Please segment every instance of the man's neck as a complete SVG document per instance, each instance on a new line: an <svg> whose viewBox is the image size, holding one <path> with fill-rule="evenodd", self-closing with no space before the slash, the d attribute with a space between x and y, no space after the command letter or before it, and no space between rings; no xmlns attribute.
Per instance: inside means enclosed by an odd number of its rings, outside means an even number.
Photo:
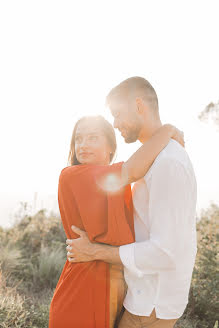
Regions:
<svg viewBox="0 0 219 328"><path fill-rule="evenodd" d="M162 124L161 121L157 121L152 124L149 125L151 126L144 127L140 133L138 140L143 144L147 141L152 137L152 134L153 136L160 127L161 129Z"/></svg>

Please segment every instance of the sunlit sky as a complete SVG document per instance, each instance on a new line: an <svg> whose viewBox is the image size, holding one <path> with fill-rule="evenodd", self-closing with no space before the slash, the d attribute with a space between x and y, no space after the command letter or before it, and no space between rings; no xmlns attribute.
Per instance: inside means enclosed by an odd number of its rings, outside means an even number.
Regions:
<svg viewBox="0 0 219 328"><path fill-rule="evenodd" d="M77 119L86 114L102 114L112 122L112 117L104 106L105 97L111 88L126 78L137 75L148 79L154 87L158 95L162 123L172 123L184 131L187 150L194 166L198 185L198 197L197 210L207 207L211 201L219 202L219 134L213 124L200 122L197 115L211 102L219 101L219 51L218 42L219 22L218 18L219 6L218 1L137 1L94 1L30 1L7 1L0 2L0 90L1 126L0 130L1 150L0 191L0 225L7 225L12 212L20 200L32 202L35 191L42 202L38 206L45 205L43 199L51 198L54 206L56 201L59 174L62 168L67 166L67 159L73 127ZM117 132L118 149L116 161L126 160L139 147L141 143L127 144Z"/></svg>

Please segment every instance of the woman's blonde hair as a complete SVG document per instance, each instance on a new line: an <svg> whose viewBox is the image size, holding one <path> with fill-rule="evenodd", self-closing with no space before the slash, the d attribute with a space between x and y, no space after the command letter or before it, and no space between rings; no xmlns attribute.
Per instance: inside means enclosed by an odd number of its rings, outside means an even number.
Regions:
<svg viewBox="0 0 219 328"><path fill-rule="evenodd" d="M116 152L117 147L116 138L115 132L113 127L103 116L99 115L97 116L85 116L78 120L75 125L73 131L71 140L69 153L68 158L68 165L72 166L73 165L77 165L82 164L77 160L75 152L75 136L78 125L83 121L91 121L91 122L96 124L96 125L102 132L105 136L111 148L110 159L110 164L113 160Z"/></svg>

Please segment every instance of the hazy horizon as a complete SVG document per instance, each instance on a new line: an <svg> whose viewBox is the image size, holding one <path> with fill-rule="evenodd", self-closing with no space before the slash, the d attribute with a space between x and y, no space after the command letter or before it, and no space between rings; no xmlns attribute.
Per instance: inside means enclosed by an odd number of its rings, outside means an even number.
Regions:
<svg viewBox="0 0 219 328"><path fill-rule="evenodd" d="M73 3L67 0L62 6L58 2L44 1L32 2L20 0L0 3L0 40L2 48L0 55L0 85L2 93L0 100L0 107L2 111L0 135L1 145L0 198L0 225L9 223L9 212L13 212L20 201L34 201L34 192L38 193L40 208L42 200L47 207L56 206L58 179L61 169L67 165L67 159L73 127L78 117L89 114L102 114L112 123L112 117L104 106L106 96L110 89L123 80L131 76L141 76L149 80L157 92L162 123L172 123L185 132L186 148L193 164L198 183L198 199L197 210L208 207L211 201L219 204L219 154L219 136L214 124L201 122L198 118L199 113L211 102L217 102L219 98L219 58L218 35L219 26L217 1L206 2L192 1L176 2L172 0L151 2L139 1L132 3L127 1L111 2L98 1ZM127 145L117 132L118 154L116 161L125 160L139 147L139 143Z"/></svg>

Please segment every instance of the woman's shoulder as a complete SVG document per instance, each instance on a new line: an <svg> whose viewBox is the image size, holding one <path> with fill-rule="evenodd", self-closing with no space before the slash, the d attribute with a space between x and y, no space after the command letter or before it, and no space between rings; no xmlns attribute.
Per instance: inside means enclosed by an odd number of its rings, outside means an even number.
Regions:
<svg viewBox="0 0 219 328"><path fill-rule="evenodd" d="M59 176L60 178L82 173L97 172L99 171L99 174L102 170L102 172L113 171L119 168L123 165L124 162L122 161L120 162L119 162L107 165L93 165L85 164L75 165L64 167L61 171Z"/></svg>
<svg viewBox="0 0 219 328"><path fill-rule="evenodd" d="M78 165L76 165L68 166L63 168L60 173L59 178L72 177L78 175L85 174L91 172L95 167L96 169L96 165L82 164Z"/></svg>
<svg viewBox="0 0 219 328"><path fill-rule="evenodd" d="M59 179L64 179L62 178L68 177L72 175L73 175L80 170L80 165L74 165L72 166L68 166L63 168L61 171L59 175Z"/></svg>
<svg viewBox="0 0 219 328"><path fill-rule="evenodd" d="M74 168L74 166L69 166L65 167L61 170L60 175L64 175L69 173L68 172L72 171Z"/></svg>

